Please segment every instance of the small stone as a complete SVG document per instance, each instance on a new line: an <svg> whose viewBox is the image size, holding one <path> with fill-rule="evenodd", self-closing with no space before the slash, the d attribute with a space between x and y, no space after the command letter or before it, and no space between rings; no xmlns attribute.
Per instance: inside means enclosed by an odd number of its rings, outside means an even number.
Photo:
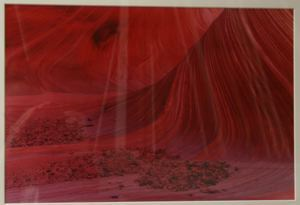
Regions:
<svg viewBox="0 0 300 205"><path fill-rule="evenodd" d="M120 184L119 187L120 191L121 190L125 187L123 184Z"/></svg>
<svg viewBox="0 0 300 205"><path fill-rule="evenodd" d="M111 198L116 199L120 198L119 197L118 195L112 195Z"/></svg>

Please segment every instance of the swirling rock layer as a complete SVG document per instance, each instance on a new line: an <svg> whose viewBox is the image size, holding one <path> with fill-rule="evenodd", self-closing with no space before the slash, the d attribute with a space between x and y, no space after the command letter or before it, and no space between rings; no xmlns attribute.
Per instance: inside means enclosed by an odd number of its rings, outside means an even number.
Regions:
<svg viewBox="0 0 300 205"><path fill-rule="evenodd" d="M154 200L213 200L294 199L293 82L293 11L286 9L238 9L101 7L5 5L6 90L6 173L6 197L7 202L145 201ZM123 176L112 175L105 177L79 177L70 179L60 174L61 180L49 180L33 173L41 167L49 167L49 173L58 173L65 166L64 162L73 162L76 157L90 156L82 162L82 176L97 176L101 174L98 169L87 169L93 157L104 150L133 150L141 147L151 151L164 150L169 154L194 163L223 161L237 168L236 172L219 183L213 183L211 190L198 187L176 191L178 187L166 183L170 189L156 190L152 185L164 186L167 171L176 178L184 177L185 165L175 163L175 171L154 168L149 170L136 182L138 169ZM169 162L157 162L157 167L168 166ZM119 166L129 167L126 163Z"/></svg>

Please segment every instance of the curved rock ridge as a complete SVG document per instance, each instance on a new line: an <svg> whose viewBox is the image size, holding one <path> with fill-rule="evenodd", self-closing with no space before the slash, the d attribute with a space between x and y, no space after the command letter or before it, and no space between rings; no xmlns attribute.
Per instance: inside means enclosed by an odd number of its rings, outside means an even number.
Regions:
<svg viewBox="0 0 300 205"><path fill-rule="evenodd" d="M8 202L44 202L190 200L240 200L263 199L294 199L294 114L293 27L293 11L288 9L242 9L164 8L74 6L49 6L5 5L6 28L6 171L13 174L15 170L23 170L7 180L6 198ZM96 163L93 157L104 150L115 152L133 150L141 147L154 153L160 149L180 158L181 162L154 162L140 180L136 181L138 169L122 176L68 178L64 174L61 180L52 181L44 177L40 183L33 175L23 179L22 174L53 164L65 166L64 162L72 162L82 156L93 156L83 161ZM188 167L188 162L200 163L204 161L217 162L222 161L236 167L237 171L230 178L224 177L221 182L213 185L208 189L197 188L173 192L179 188L167 180L166 172L178 178ZM166 185L172 188L159 191L150 187ZM171 164L175 166L174 170L163 169ZM26 182L27 178L35 182L32 186ZM89 176L83 173L77 176ZM55 194L58 189L62 194ZM102 173L92 173L96 176Z"/></svg>

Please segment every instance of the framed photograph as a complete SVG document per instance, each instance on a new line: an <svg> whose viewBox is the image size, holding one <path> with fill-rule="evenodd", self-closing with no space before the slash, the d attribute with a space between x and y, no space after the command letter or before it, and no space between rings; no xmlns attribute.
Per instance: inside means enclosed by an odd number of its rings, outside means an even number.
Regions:
<svg viewBox="0 0 300 205"><path fill-rule="evenodd" d="M292 0L208 0L202 1L192 0L150 1L60 0L3 0L1 4L1 109L0 126L1 136L1 202L9 204L38 203L73 204L228 204L297 204L299 177L299 129L296 125L299 120L299 38L299 4Z"/></svg>

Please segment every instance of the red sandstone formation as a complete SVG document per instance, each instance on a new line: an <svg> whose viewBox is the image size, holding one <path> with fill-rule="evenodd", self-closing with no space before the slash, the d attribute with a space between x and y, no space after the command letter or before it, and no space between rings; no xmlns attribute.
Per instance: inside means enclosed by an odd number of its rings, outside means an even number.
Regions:
<svg viewBox="0 0 300 205"><path fill-rule="evenodd" d="M6 202L69 202L94 201L232 200L275 199L294 199L293 137L293 11L286 9L239 9L104 7L5 5L6 29L6 196Z"/></svg>

